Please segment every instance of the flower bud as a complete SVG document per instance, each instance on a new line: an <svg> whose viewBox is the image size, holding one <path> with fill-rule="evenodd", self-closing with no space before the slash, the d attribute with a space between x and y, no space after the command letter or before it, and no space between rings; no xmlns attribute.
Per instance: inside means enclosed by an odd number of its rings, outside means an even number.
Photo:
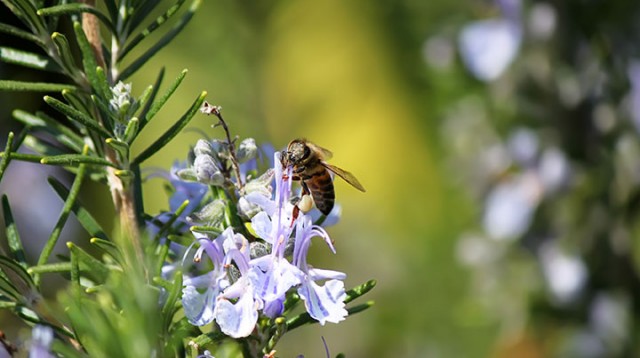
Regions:
<svg viewBox="0 0 640 358"><path fill-rule="evenodd" d="M211 156L207 155L201 155L195 157L194 163L194 167L196 175L197 180L202 183L210 185L216 185L221 186L224 182L224 176L220 171L214 160Z"/></svg>
<svg viewBox="0 0 640 358"><path fill-rule="evenodd" d="M252 138L245 139L239 144L237 152L237 159L239 163L243 163L249 160L257 158L257 146L255 140Z"/></svg>
<svg viewBox="0 0 640 358"><path fill-rule="evenodd" d="M198 181L195 170L194 168L184 168L186 169L181 169L176 172L176 174L181 180L186 181Z"/></svg>
<svg viewBox="0 0 640 358"><path fill-rule="evenodd" d="M212 152L211 144L208 141L201 139L199 140L198 140L193 150L194 154L197 156L205 155L209 155L210 156Z"/></svg>
<svg viewBox="0 0 640 358"><path fill-rule="evenodd" d="M266 196L271 197L271 183L273 179L274 175L274 170L269 168L266 172L257 178L253 179L246 183L245 188L244 186L245 193L258 192Z"/></svg>
<svg viewBox="0 0 640 358"><path fill-rule="evenodd" d="M246 200L244 196L242 196L238 201L237 207L238 211L238 214L247 219L250 219L262 210L260 207Z"/></svg>
<svg viewBox="0 0 640 358"><path fill-rule="evenodd" d="M223 222L224 217L226 202L221 199L217 199L206 205L199 211L188 216L187 219L190 222L202 223L208 226L216 226Z"/></svg>

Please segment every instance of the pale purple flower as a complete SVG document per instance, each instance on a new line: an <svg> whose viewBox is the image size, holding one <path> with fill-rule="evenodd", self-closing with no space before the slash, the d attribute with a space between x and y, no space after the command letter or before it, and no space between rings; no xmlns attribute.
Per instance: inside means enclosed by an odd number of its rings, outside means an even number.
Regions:
<svg viewBox="0 0 640 358"><path fill-rule="evenodd" d="M200 261L203 253L207 254L213 264L213 270L205 274L194 277L184 276L183 285L184 285L182 301L185 315L191 324L199 326L205 325L213 321L215 308L218 297L225 288L229 286L229 282L224 265L225 256L224 247L226 241L234 242L236 238L231 228L228 228L214 240L209 240L207 236L198 232L194 232L197 241L200 245L194 256L194 261ZM199 291L204 289L204 293Z"/></svg>
<svg viewBox="0 0 640 358"><path fill-rule="evenodd" d="M282 313L284 299L287 291L292 287L299 284L303 273L284 258L286 245L292 233L294 220L293 215L293 206L289 201L291 190L292 177L291 168L287 168L285 173L280 160L281 153L277 152L274 155L275 177L276 187L274 201L261 194L247 196L247 200L263 208L264 211L259 213L252 218L252 227L258 236L272 245L271 254L251 260L252 269L250 275L258 296L264 301L266 309L265 313L272 318Z"/></svg>
<svg viewBox="0 0 640 358"><path fill-rule="evenodd" d="M344 301L346 297L343 281L347 275L338 271L315 269L309 266L306 259L312 238L317 237L322 238L334 254L335 250L327 233L322 227L312 224L310 217L303 215L297 220L293 260L293 264L297 266L303 273L302 285L298 289L298 293L304 301L307 312L322 325L326 322L337 323L345 319L348 314L346 310ZM323 286L314 281L326 280Z"/></svg>
<svg viewBox="0 0 640 358"><path fill-rule="evenodd" d="M36 325L32 331L32 338L30 350L29 354L29 358L51 358L55 357L50 351L54 336L53 335L53 330L50 326Z"/></svg>
<svg viewBox="0 0 640 358"><path fill-rule="evenodd" d="M226 257L227 265L233 260L241 273L241 277L224 291L218 298L214 315L217 322L222 332L231 337L238 338L249 336L254 329L258 319L258 310L263 308L263 302L255 293L253 285L248 274L250 268L249 264L248 243L244 242L240 247L229 250ZM234 304L230 299L237 299Z"/></svg>

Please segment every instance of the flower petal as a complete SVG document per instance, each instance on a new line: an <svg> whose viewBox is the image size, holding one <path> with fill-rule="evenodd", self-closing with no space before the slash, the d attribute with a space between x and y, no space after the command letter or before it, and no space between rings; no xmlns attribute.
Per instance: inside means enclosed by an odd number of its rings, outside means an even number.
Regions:
<svg viewBox="0 0 640 358"><path fill-rule="evenodd" d="M185 315L190 323L197 326L203 326L213 321L216 301L219 291L212 287L208 288L204 293L200 293L194 286L186 286L183 290L182 303Z"/></svg>
<svg viewBox="0 0 640 358"><path fill-rule="evenodd" d="M337 323L345 319L348 314L345 308L344 300L346 296L343 282L339 280L331 280L326 282L324 286L320 286L311 280L307 280L298 290L299 294L304 301L307 312L322 325L328 322Z"/></svg>
<svg viewBox="0 0 640 358"><path fill-rule="evenodd" d="M263 211L257 214L253 217L251 221L251 225L256 234L261 238L267 242L273 244L273 241L271 235L272 226L272 222L267 213Z"/></svg>
<svg viewBox="0 0 640 358"><path fill-rule="evenodd" d="M238 300L235 304L226 299L222 298L218 301L215 314L216 320L222 332L231 337L236 338L248 337L252 332L257 322L258 317L257 304L254 300L252 290L247 290Z"/></svg>

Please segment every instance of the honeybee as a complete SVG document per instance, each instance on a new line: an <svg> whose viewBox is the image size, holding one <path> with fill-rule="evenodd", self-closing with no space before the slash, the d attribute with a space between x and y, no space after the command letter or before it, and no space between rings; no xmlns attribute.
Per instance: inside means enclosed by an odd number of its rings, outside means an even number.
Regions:
<svg viewBox="0 0 640 358"><path fill-rule="evenodd" d="M334 187L330 172L335 174L360 191L365 192L364 188L353 174L335 166L324 162L332 157L332 152L326 149L312 143L304 139L295 139L288 144L287 149L282 152L282 163L284 167L292 166L293 176L292 180L299 180L303 189L303 199L305 194L311 194L316 206L324 215L328 215L333 208L335 200L335 194Z"/></svg>

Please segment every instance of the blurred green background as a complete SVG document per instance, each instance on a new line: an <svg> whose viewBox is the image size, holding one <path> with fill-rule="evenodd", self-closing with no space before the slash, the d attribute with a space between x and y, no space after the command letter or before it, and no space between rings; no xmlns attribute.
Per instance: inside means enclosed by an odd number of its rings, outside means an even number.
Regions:
<svg viewBox="0 0 640 358"><path fill-rule="evenodd" d="M324 357L323 336L333 356L342 351L349 357L448 357L635 356L639 309L637 263L638 144L632 64L638 53L638 5L631 1L608 2L474 1L238 1L206 1L183 33L131 79L135 96L154 81L161 66L166 68L166 79L173 79L184 67L190 71L181 88L135 144L134 151L145 148L180 116L201 90L209 91L208 102L221 106L232 133L282 148L293 138L304 137L335 152L331 163L353 172L368 190L363 195L340 180L335 188L344 213L340 224L328 230L336 245L336 256L318 244L312 249L316 266L347 272L348 288L374 278L379 284L366 298L377 302L373 308L336 325L305 327L287 334L277 348L280 356ZM496 234L490 217L492 193L503 184L534 176L534 192L504 214L526 208L521 224L504 235ZM191 145L204 135L222 137L221 129L212 127L209 117L197 116L186 131L146 163L148 167L169 168L174 160L184 160ZM472 37L494 56L483 61L464 51L462 33L483 19L503 20L510 25L508 35L484 28L484 37ZM40 95L0 93L2 138L11 127L10 110L15 107L31 110L41 107ZM560 184L548 190L539 162L543 163L545 148L557 149L569 170L560 174ZM161 181L151 181L145 186L145 205L150 214L168 208ZM564 274L578 287L576 296L555 298L552 277ZM577 259L564 266L547 265L546 245L552 243ZM602 318L593 307L602 293L620 298ZM4 65L0 69L3 79L31 77ZM94 205L106 226L113 220L112 208ZM523 150L536 151L534 165L519 157ZM83 195L89 207L99 186ZM482 69L493 66L498 75L483 75ZM618 325L597 325L618 316ZM521 138L537 144L521 149ZM509 220L498 215L498 225Z"/></svg>

